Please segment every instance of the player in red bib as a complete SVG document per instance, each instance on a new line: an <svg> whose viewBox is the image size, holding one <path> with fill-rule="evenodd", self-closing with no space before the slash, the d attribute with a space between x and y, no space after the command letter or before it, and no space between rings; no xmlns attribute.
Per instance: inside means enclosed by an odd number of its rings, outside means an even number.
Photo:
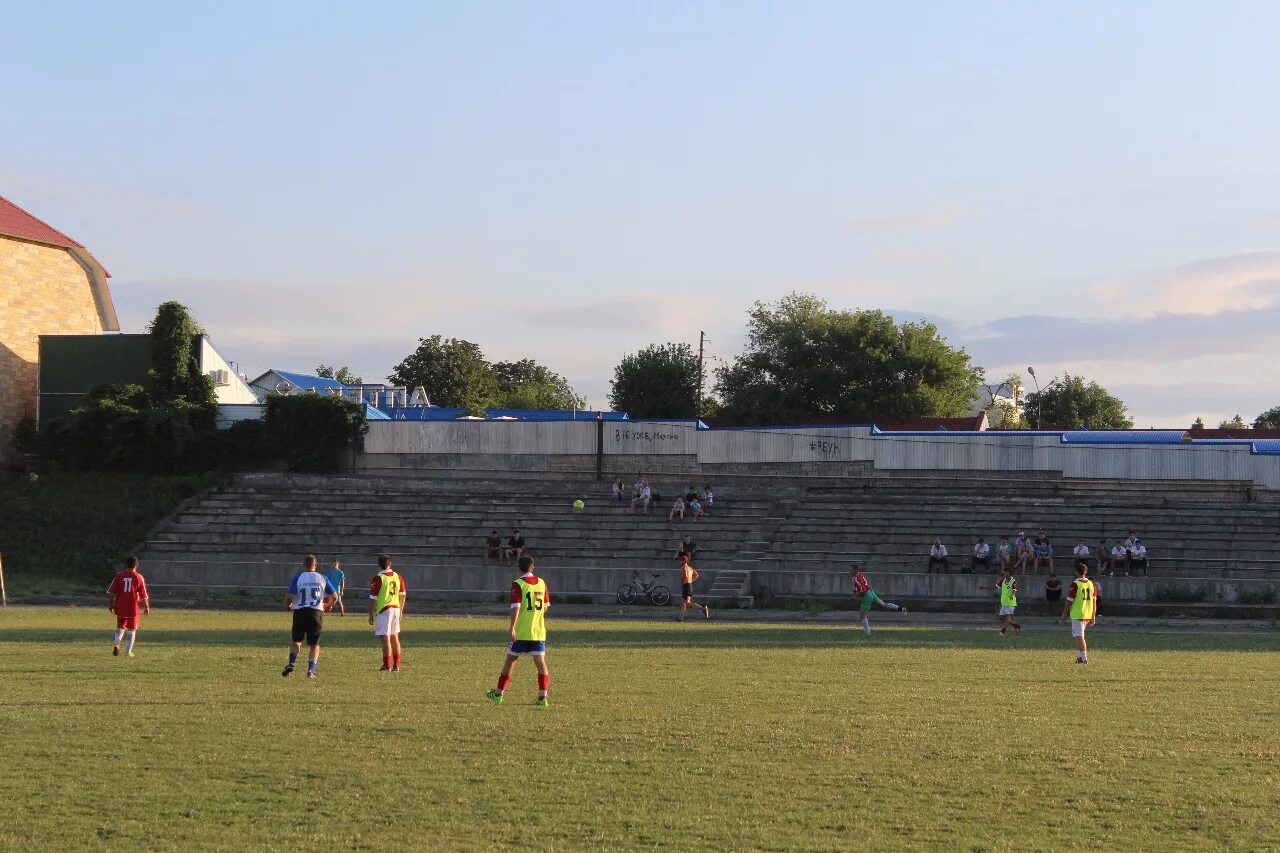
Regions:
<svg viewBox="0 0 1280 853"><path fill-rule="evenodd" d="M116 574L108 590L108 610L117 616L117 627L114 637L113 655L118 656L121 652L121 640L124 639L124 651L129 658L135 657L133 650L139 619L139 602L141 602L143 615L150 615L151 610L145 580L138 570L138 560L136 556L129 556L126 561L124 570Z"/></svg>

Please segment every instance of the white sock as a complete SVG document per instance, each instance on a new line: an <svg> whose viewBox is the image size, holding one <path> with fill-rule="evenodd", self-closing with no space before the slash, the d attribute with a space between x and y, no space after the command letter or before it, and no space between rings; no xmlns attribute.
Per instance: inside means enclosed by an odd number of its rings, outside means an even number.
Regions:
<svg viewBox="0 0 1280 853"><path fill-rule="evenodd" d="M114 644L116 647L120 646L122 637L124 633L123 629L116 629L114 636Z"/></svg>
<svg viewBox="0 0 1280 853"><path fill-rule="evenodd" d="M129 630L125 632L125 649L126 653L130 653L132 650L136 636L136 630Z"/></svg>
<svg viewBox="0 0 1280 853"><path fill-rule="evenodd" d="M862 623L865 634L869 636L871 635L871 627L868 619L863 618Z"/></svg>
<svg viewBox="0 0 1280 853"><path fill-rule="evenodd" d="M896 611L901 609L899 605L894 604L890 603L886 603L885 605L887 609Z"/></svg>

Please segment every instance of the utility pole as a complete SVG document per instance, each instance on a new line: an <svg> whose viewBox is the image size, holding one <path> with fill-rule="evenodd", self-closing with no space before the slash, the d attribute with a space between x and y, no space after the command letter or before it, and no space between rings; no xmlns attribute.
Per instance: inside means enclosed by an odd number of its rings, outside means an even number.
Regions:
<svg viewBox="0 0 1280 853"><path fill-rule="evenodd" d="M694 416L696 418L700 416L703 397L702 388L703 390L704 368L704 349L706 338L705 331L700 331L699 349L698 356L698 376L697 393Z"/></svg>

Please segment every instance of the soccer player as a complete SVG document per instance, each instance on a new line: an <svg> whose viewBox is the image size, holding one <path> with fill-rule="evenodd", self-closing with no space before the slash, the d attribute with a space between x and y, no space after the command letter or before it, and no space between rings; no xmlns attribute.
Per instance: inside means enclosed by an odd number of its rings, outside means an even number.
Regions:
<svg viewBox="0 0 1280 853"><path fill-rule="evenodd" d="M345 594L345 573L342 569L340 560L334 559L330 570L325 574L336 594L336 598L335 603L341 616L345 616L344 596Z"/></svg>
<svg viewBox="0 0 1280 853"><path fill-rule="evenodd" d="M1012 566L1005 565L1003 572L1003 576L999 584L1000 607L998 613L1001 620L1000 635L1005 636L1008 628L1012 626L1015 636L1020 635L1020 625L1012 620L1017 606L1018 581L1012 577Z"/></svg>
<svg viewBox="0 0 1280 853"><path fill-rule="evenodd" d="M1096 624L1098 597L1096 586L1087 576L1088 572L1088 565L1080 561L1076 566L1076 578L1068 589L1067 596L1064 602L1061 618L1064 623L1070 614L1072 632L1078 653L1076 664L1088 664L1087 644L1085 635L1086 627Z"/></svg>
<svg viewBox="0 0 1280 853"><path fill-rule="evenodd" d="M406 590L403 579L393 568L390 556L383 555L378 558L380 571L372 578L369 597L369 623L375 626L375 635L381 640L383 664L379 672L399 672L401 660L400 630L402 613L406 598Z"/></svg>
<svg viewBox="0 0 1280 853"><path fill-rule="evenodd" d="M287 678L293 671L303 639L309 644L308 678L315 678L320 649L323 611L332 605L336 592L326 577L317 571L317 559L314 554L304 557L303 569L294 576L290 583L285 599L285 607L293 611L292 640L288 662L281 675Z"/></svg>
<svg viewBox="0 0 1280 853"><path fill-rule="evenodd" d="M853 581L853 595L860 602L861 620L864 632L867 636L871 636L871 628L869 620L869 613L873 605L878 604L886 609L898 611L903 615L907 614L907 609L893 603L884 602L871 588L869 582L856 564L850 564L850 571Z"/></svg>
<svg viewBox="0 0 1280 853"><path fill-rule="evenodd" d="M709 606L695 603L693 599L693 583L701 576L689 562L690 554L682 553L679 558L681 562L682 592L679 621L684 621L687 611L690 606L702 608L705 618L710 618L710 610Z"/></svg>
<svg viewBox="0 0 1280 853"><path fill-rule="evenodd" d="M117 617L117 627L114 637L113 656L119 656L121 652L121 641L124 640L124 650L128 658L134 658L133 646L135 642L139 618L139 600L143 604L143 615L150 615L151 610L145 580L138 570L139 561L136 556L131 555L126 560L126 568L116 574L108 589L108 610Z"/></svg>
<svg viewBox="0 0 1280 853"><path fill-rule="evenodd" d="M513 582L511 589L510 644L505 662L497 681L497 688L486 691L485 696L496 704L501 703L516 662L520 656L531 656L537 669L538 690L535 705L545 709L548 705L549 672L545 660L545 614L550 605L550 597L546 581L536 576L533 556L523 554L519 559L519 567L523 574Z"/></svg>

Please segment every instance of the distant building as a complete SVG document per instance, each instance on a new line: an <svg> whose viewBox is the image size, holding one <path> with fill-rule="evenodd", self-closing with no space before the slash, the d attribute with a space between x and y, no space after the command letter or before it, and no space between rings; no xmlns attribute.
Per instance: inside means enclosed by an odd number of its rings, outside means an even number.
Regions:
<svg viewBox="0 0 1280 853"><path fill-rule="evenodd" d="M108 285L109 274L83 245L0 196L0 459L10 453L12 428L22 417L37 414L37 366L40 335L61 334L94 335L120 330Z"/></svg>

